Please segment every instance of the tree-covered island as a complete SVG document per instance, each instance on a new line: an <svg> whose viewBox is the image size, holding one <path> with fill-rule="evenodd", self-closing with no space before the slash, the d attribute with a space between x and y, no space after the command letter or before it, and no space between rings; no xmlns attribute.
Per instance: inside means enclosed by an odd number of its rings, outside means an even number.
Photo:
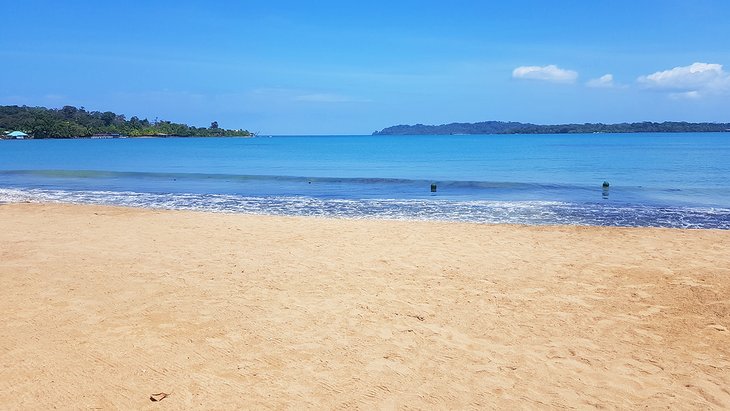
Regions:
<svg viewBox="0 0 730 411"><path fill-rule="evenodd" d="M150 136L190 136L207 137L240 136L248 137L254 135L248 131L240 129L234 130L220 128L217 122L213 121L210 127L196 127L168 121L151 121L134 116L128 119L124 115L111 112L87 111L83 107L65 106L59 109L52 109L41 107L15 106L0 106L0 138L12 131L20 131L27 134L33 138L71 138L101 136L127 136L131 137Z"/></svg>
<svg viewBox="0 0 730 411"><path fill-rule="evenodd" d="M598 123L541 125L515 122L488 121L476 123L454 123L438 125L400 125L389 127L379 131L375 131L372 135L441 135L464 134L546 134L601 133L646 133L651 132L655 133L676 132L730 132L730 123L722 123L650 122L608 124Z"/></svg>

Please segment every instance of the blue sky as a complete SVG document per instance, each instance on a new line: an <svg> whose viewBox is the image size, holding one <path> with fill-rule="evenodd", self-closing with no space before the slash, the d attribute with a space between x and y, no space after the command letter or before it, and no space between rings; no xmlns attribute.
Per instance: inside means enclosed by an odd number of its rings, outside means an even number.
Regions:
<svg viewBox="0 0 730 411"><path fill-rule="evenodd" d="M0 0L4 23L0 35L0 104L39 105L49 107L70 105L205 126L216 120L225 128L243 128L266 134L365 134L395 124L466 122L497 120L542 123L652 121L730 121L730 2L724 0L544 1L355 1L128 1L124 2Z"/></svg>

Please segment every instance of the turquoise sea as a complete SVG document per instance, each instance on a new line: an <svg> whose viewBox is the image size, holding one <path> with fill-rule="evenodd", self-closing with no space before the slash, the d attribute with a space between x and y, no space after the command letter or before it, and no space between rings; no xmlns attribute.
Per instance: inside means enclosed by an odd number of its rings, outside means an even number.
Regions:
<svg viewBox="0 0 730 411"><path fill-rule="evenodd" d="M423 219L501 223L645 226L730 229L730 133L679 133L669 134L501 135L409 136L260 136L253 138L225 138L95 139L0 141L0 202L68 202L233 212L363 218ZM608 190L601 188L604 181L611 183ZM431 184L436 184L437 192L430 192Z"/></svg>

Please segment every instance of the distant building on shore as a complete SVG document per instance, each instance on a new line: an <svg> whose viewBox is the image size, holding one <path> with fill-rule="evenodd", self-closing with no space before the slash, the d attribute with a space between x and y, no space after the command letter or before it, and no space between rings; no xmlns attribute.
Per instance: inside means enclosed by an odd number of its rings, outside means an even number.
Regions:
<svg viewBox="0 0 730 411"><path fill-rule="evenodd" d="M11 139L24 139L29 138L29 135L23 132L19 131L14 131L10 132L6 132L6 138Z"/></svg>

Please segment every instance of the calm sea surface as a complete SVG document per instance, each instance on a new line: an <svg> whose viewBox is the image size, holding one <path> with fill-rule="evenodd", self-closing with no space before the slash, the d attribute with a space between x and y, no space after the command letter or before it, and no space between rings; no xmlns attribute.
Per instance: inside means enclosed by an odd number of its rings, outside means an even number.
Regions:
<svg viewBox="0 0 730 411"><path fill-rule="evenodd" d="M673 134L505 135L435 136L302 136L239 138L94 139L0 141L0 202L37 201L108 204L166 208L275 214L408 219L430 219L500 223L605 225L715 228L730 229L730 133L679 133ZM601 188L604 181L611 183L608 191ZM430 191L431 183L438 185L435 194Z"/></svg>

